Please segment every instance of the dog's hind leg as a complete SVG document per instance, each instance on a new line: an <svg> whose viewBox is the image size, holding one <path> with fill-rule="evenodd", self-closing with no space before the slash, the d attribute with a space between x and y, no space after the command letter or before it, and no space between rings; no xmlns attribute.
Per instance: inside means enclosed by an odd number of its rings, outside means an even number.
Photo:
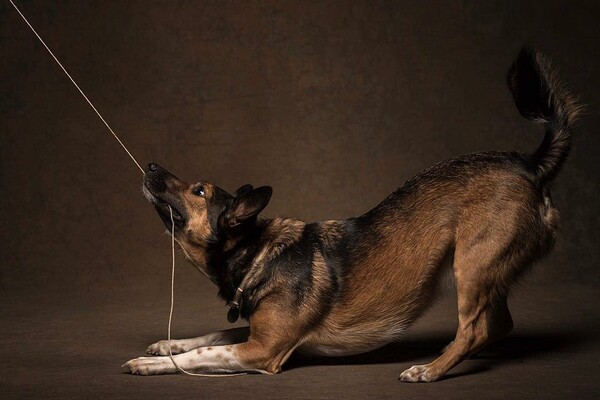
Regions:
<svg viewBox="0 0 600 400"><path fill-rule="evenodd" d="M479 329L486 332L485 338L484 342L476 343L472 352L477 352L489 345L505 337L513 328L513 322L512 317L508 308L506 295L499 295L493 299L486 309L485 314L485 319L479 322L483 325Z"/></svg>
<svg viewBox="0 0 600 400"><path fill-rule="evenodd" d="M155 355L161 355L165 356L169 354L169 346L173 355L189 351L201 347L235 344L245 342L249 335L249 327L240 327L211 333L195 338L171 340L162 340L151 345L147 348L146 352Z"/></svg>
<svg viewBox="0 0 600 400"><path fill-rule="evenodd" d="M508 262L503 256L508 248L508 244L497 243L504 236L497 232L486 239L464 246L458 242L455 252L454 267L458 298L458 311L459 321L456 337L441 356L429 364L413 366L401 374L399 379L408 382L429 382L438 380L452 368L470 355L492 342L506 335L512 328L512 321L506 302L507 288L512 279L513 271L521 269L521 265L517 264L515 258Z"/></svg>
<svg viewBox="0 0 600 400"><path fill-rule="evenodd" d="M485 330L487 333L487 340L480 343L479 342L474 344L475 348L471 351L470 355L476 354L489 345L505 337L513 328L513 321L507 304L507 300L506 296L501 295L488 306L485 311L485 319L480 319L479 324L479 330ZM441 351L444 353L449 349L453 342L451 342Z"/></svg>

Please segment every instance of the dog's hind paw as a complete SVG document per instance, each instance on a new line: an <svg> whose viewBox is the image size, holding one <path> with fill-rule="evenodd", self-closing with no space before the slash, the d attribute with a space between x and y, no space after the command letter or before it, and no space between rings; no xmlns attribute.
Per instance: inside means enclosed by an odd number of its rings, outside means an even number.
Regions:
<svg viewBox="0 0 600 400"><path fill-rule="evenodd" d="M146 349L146 353L154 355L160 355L164 356L169 355L169 347L173 355L182 353L190 350L185 344L178 340L162 340L151 345Z"/></svg>
<svg viewBox="0 0 600 400"><path fill-rule="evenodd" d="M398 379L404 382L409 382L413 383L418 382L431 382L436 381L440 377L432 369L428 364L423 365L415 365L401 373Z"/></svg>

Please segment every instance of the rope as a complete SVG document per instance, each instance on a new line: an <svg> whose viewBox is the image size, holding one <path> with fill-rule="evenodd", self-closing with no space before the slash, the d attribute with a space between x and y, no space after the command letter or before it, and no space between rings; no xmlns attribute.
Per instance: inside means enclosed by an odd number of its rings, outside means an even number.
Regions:
<svg viewBox="0 0 600 400"><path fill-rule="evenodd" d="M65 68L33 27L12 0L9 1L22 18L39 40L67 76L83 97L95 112L114 137L136 165L144 175L144 171L143 169L124 144L106 121L100 113Z"/></svg>

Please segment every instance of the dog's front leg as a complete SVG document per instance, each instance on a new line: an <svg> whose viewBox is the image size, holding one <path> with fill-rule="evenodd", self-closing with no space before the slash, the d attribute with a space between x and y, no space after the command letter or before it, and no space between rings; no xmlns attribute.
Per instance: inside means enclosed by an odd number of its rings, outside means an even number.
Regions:
<svg viewBox="0 0 600 400"><path fill-rule="evenodd" d="M269 374L278 373L286 360L301 341L301 337L305 323L296 313L291 312L289 304L282 304L280 299L273 298L262 301L250 318L250 335L247 342L231 345L200 347L194 350L173 356L176 362L183 370L198 372L259 372ZM133 374L148 375L174 373L178 371L168 355L159 357L142 357L131 360L122 366Z"/></svg>
<svg viewBox="0 0 600 400"><path fill-rule="evenodd" d="M212 373L225 372L261 371L253 365L242 362L243 353L253 349L248 349L248 343L219 346L200 347L194 350L173 356L178 366L187 371L194 372ZM131 374L150 375L176 373L177 369L171 360L168 356L161 356L157 357L140 357L129 361L123 365Z"/></svg>
<svg viewBox="0 0 600 400"><path fill-rule="evenodd" d="M241 327L210 333L199 337L186 339L172 340L162 340L151 345L147 348L146 352L155 355L168 355L170 347L172 355L186 352L201 347L223 345L242 343L247 340L249 333L249 327Z"/></svg>

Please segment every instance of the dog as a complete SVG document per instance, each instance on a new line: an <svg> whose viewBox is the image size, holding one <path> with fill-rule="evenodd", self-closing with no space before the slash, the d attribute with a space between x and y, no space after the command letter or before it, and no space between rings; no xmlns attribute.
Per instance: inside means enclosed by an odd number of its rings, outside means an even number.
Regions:
<svg viewBox="0 0 600 400"><path fill-rule="evenodd" d="M469 154L435 164L411 179L367 213L355 218L308 223L288 218L269 219L258 216L271 199L272 188L243 185L233 195L208 182L187 184L156 163L148 164L142 188L187 259L219 287L219 296L229 304L228 321L233 322L240 316L249 322L249 328L231 329L185 340L160 341L150 346L146 352L163 357L139 357L123 365L132 374L146 375L174 373L178 370L168 356L170 348L178 365L187 370L211 373L255 372L275 375L294 351L326 356L344 356L367 352L400 339L404 331L433 303L445 265L451 265L458 295L458 326L455 338L430 364L412 366L398 376L404 382L436 382L465 358L507 335L514 325L506 301L511 287L535 261L548 254L555 241L560 215L551 202L550 187L570 151L572 127L581 110L576 98L564 88L548 61L535 49L523 48L508 71L508 84L519 112L531 121L545 124L545 135L539 148L531 155L514 152L485 152Z"/></svg>

